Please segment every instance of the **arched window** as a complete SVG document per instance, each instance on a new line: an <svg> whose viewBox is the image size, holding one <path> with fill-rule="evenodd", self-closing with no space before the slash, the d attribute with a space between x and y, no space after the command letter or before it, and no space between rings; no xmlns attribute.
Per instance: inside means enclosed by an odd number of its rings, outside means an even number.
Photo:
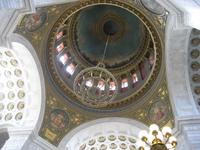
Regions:
<svg viewBox="0 0 200 150"><path fill-rule="evenodd" d="M33 47L26 41L24 41L21 37L17 40L18 36L13 36L14 40L18 41L19 40L24 42L28 47L33 54L33 56L29 51L29 49L22 44L18 42L11 42L12 49L5 48L0 46L0 79L1 77L0 84L0 105L2 106L0 112L0 126L3 126L8 129L10 137L5 144L3 148L8 149L21 149L26 139L27 139L31 132L35 127L41 112L42 99L45 101L44 97L42 98L43 92L42 92L44 88L40 87L45 84L43 81L41 85L41 79L43 79L42 73L39 75L39 70L37 65L38 63ZM17 144L15 143L17 138Z"/></svg>
<svg viewBox="0 0 200 150"><path fill-rule="evenodd" d="M70 56L68 55L70 54L65 53L63 54L61 54L60 58L59 56L59 60L64 66L66 64Z"/></svg>
<svg viewBox="0 0 200 150"><path fill-rule="evenodd" d="M124 92L128 90L128 85L129 87L128 83L128 79L127 78L123 78L121 81L121 92Z"/></svg>
<svg viewBox="0 0 200 150"><path fill-rule="evenodd" d="M132 83L133 88L134 87L138 85L137 84L139 80L137 75L134 71L131 76L132 80L133 85Z"/></svg>
<svg viewBox="0 0 200 150"><path fill-rule="evenodd" d="M64 42L62 42L56 46L56 48L57 52L61 52L65 47Z"/></svg>
<svg viewBox="0 0 200 150"><path fill-rule="evenodd" d="M71 75L73 75L75 71L76 67L76 64L74 63L70 63L66 68L66 72Z"/></svg>
<svg viewBox="0 0 200 150"><path fill-rule="evenodd" d="M111 118L104 118L91 121L79 126L73 130L69 134L65 136L61 142L58 147L58 149L73 150L109 150L113 149L120 150L135 150L136 148L136 143L138 134L140 130L143 130L147 128L145 125L137 121L125 118L113 117L109 117Z"/></svg>

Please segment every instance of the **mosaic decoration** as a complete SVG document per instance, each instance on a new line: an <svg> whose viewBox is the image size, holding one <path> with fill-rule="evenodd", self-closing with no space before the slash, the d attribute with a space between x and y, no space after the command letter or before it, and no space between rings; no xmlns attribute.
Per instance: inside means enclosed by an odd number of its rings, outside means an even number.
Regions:
<svg viewBox="0 0 200 150"><path fill-rule="evenodd" d="M51 20L46 18L40 19L41 25L30 25L29 28L26 24L26 18L30 17L30 15L26 15L18 25L15 31L16 33L20 34L29 40L35 48L45 73L46 103L45 113L43 122L39 132L40 137L41 137L52 144L58 146L60 142L66 134L83 123L104 117L123 117L137 120L147 125L151 124L156 120L160 126L168 125L174 126L173 115L170 104L164 72L159 74L162 61L162 37L164 37L166 15L163 19L161 16L150 13L145 14L145 17L149 17L152 22L148 22L147 20L143 20L152 32L153 36L149 42L149 48L144 55L145 60L140 60L137 65L131 63L127 66L120 68L116 73L114 68L113 70L119 82L118 84L122 86L120 94L125 100L110 106L106 109L100 109L99 111L83 106L74 96L71 88L65 86L66 82L70 85L73 85L73 80L78 72L88 65L87 63L80 63L74 53L72 53L73 49L66 50L70 45L66 39L70 39L68 32L70 23L67 21L65 26L60 26L60 23L65 21L64 17L68 17L72 11L78 11L81 7L85 7L97 2L97 0L92 0L85 3L74 3L38 8L36 14L40 15L45 12ZM101 147L103 149L113 147L122 148L129 148L130 144L128 137L124 135L106 137L103 136L95 138L95 143L103 143ZM104 2L113 3L118 6L122 7L126 7L126 9L137 14L138 16L143 15L142 11L147 12L142 4L131 1L131 3L124 3L124 1L117 0L109 1L104 0ZM154 87L153 92L146 93L151 87L156 79L160 79ZM55 66L60 68L60 71L65 73L62 80L59 73L55 70ZM83 145L92 147L94 140L86 141ZM153 41L156 41L156 54L151 47ZM117 140L121 141L121 145L116 145L111 140ZM140 103L134 103L138 105L133 105L131 102L138 99L141 99ZM26 96L26 94L22 92L15 94L15 96ZM18 77L22 73L19 69L15 71L15 72ZM132 97L127 95L135 91L139 91ZM162 108L169 113L163 115L164 112L159 112L161 108ZM16 84L20 87L24 84L19 80ZM53 42L47 43L43 42L52 38ZM151 71L151 78L145 74ZM16 106L23 109L23 103ZM137 67L137 68L126 69L133 65ZM167 106L163 107L162 101L165 101ZM134 144L135 140L132 140L133 145L131 148L134 150ZM110 144L106 145L104 141L110 141ZM12 65L16 65L16 61L12 61ZM51 48L51 44L58 46ZM8 83L9 87L12 87L12 83ZM158 29L153 29L155 24ZM12 97L14 93L10 93L10 97ZM12 110L12 104L8 107ZM148 62L145 66L143 62ZM54 70L50 70L53 65ZM4 73L9 76L9 72ZM147 97L143 97L145 92ZM144 66L147 70L143 70ZM0 95L0 98L5 96ZM0 108L6 106L0 106ZM63 92L67 95L66 97ZM117 40L117 38L112 40ZM145 84L145 86L140 85Z"/></svg>

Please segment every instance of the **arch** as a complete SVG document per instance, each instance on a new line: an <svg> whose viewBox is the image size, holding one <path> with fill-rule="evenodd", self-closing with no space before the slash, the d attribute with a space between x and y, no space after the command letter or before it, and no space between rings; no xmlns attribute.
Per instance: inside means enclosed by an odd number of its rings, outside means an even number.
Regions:
<svg viewBox="0 0 200 150"><path fill-rule="evenodd" d="M146 126L142 123L138 121L126 118L114 117L110 117L108 118L103 118L91 121L81 125L78 127L74 129L66 135L60 143L58 147L58 149L63 150L63 149L72 150L77 149L78 145L79 146L86 141L93 137L102 135L115 134L121 134L134 137L137 138L139 131L147 129L147 126Z"/></svg>
<svg viewBox="0 0 200 150"><path fill-rule="evenodd" d="M171 2L167 1L157 0L160 4L164 6L169 12L167 20L166 29L166 33L165 37L166 41L165 43L166 65L166 70L167 80L170 98L174 113L175 117L175 134L178 139L178 143L177 149L194 149L199 146L199 136L197 136L199 132L199 125L195 122L199 122L199 118L200 114L196 106L195 101L192 94L192 90L190 84L189 75L188 68L189 70L188 58L189 54L188 53L189 41L192 27L188 26L187 17L188 13L184 11L183 12L178 9L179 7ZM186 6L188 5L183 5Z"/></svg>
<svg viewBox="0 0 200 150"><path fill-rule="evenodd" d="M185 26L183 20L181 20L185 18L179 19L182 14L182 12L178 10L174 6L174 5L167 1L166 2L159 0L157 1L159 3L166 8L169 12L166 25L166 33L165 37L166 41L165 43L166 67L167 80L170 97L170 98L175 116L177 118L185 116L198 115L198 114L192 94L189 81L188 66L188 59L187 61L188 53L188 43L190 36L191 31L191 27Z"/></svg>
<svg viewBox="0 0 200 150"><path fill-rule="evenodd" d="M28 103L30 91L29 86L28 79L26 74L26 70L23 66L21 61L13 49L9 49L4 47L0 47L0 78L1 76L0 87L1 90L0 95L0 125L6 126L10 128L19 128L23 126L26 121L27 117L27 112L29 109L29 103Z"/></svg>
<svg viewBox="0 0 200 150"><path fill-rule="evenodd" d="M13 51L16 55L22 65L22 67L28 83L27 86L29 93L28 91L26 102L27 100L27 112L22 124L19 126L7 127L9 132L10 138L3 147L8 148L21 149L23 145L31 134L38 136L39 129L43 119L44 110L45 106L45 86L43 74L41 65L34 49L30 43L23 37L17 34L12 34L8 40L9 40L9 49L13 50ZM17 141L15 140L18 139Z"/></svg>
<svg viewBox="0 0 200 150"><path fill-rule="evenodd" d="M28 40L26 39L22 36L18 34L13 33L9 40L10 46L16 53L19 57L22 62L24 63L24 67L26 67L27 73L29 77L31 89L33 93L32 94L31 96L34 102L34 104L32 103L34 105L38 105L37 112L34 112L38 115L34 117L39 119L34 119L34 122L32 122L33 126L35 126L37 122L37 126L39 125L37 121L41 121L43 119L44 109L41 108L45 108L45 101L46 97L45 92L45 84L44 77L41 65L35 50ZM39 131L38 127L36 127L36 130ZM34 107L33 110L35 109Z"/></svg>

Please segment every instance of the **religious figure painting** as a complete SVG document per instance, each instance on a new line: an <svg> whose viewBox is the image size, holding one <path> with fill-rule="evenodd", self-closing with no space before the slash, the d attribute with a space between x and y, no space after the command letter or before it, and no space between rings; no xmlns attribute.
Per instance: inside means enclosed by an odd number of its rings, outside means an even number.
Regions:
<svg viewBox="0 0 200 150"><path fill-rule="evenodd" d="M29 15L29 16L25 18L25 29L30 32L33 32L40 28L45 22L47 18L47 14L44 12L40 12L42 13L37 12L37 13Z"/></svg>
<svg viewBox="0 0 200 150"><path fill-rule="evenodd" d="M55 128L58 129L64 129L69 123L69 117L67 113L63 110L59 109L55 109L51 111L50 116L50 125Z"/></svg>
<svg viewBox="0 0 200 150"><path fill-rule="evenodd" d="M154 123L159 123L164 120L165 120L168 114L168 110L167 106L168 106L165 101L160 101L162 100L158 101L151 105L149 112L149 119Z"/></svg>

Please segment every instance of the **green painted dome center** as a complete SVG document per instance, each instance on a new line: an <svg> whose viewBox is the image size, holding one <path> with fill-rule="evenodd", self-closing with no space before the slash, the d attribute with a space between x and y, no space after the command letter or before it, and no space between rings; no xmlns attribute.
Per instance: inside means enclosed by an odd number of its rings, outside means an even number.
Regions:
<svg viewBox="0 0 200 150"><path fill-rule="evenodd" d="M78 53L87 61L91 64L96 65L103 58L104 50L108 36L110 35L105 56L104 62L107 68L115 68L120 67L128 63L135 56L140 52L142 45L144 45L146 31L145 27L138 17L132 13L122 8L116 6L106 5L101 5L91 6L80 11L75 17L75 22L73 25L73 43L75 46Z"/></svg>
<svg viewBox="0 0 200 150"><path fill-rule="evenodd" d="M117 24L118 23L113 22L115 21L110 20L106 22L105 21L103 28L105 34L109 36L115 35L118 31L118 27L119 28Z"/></svg>

